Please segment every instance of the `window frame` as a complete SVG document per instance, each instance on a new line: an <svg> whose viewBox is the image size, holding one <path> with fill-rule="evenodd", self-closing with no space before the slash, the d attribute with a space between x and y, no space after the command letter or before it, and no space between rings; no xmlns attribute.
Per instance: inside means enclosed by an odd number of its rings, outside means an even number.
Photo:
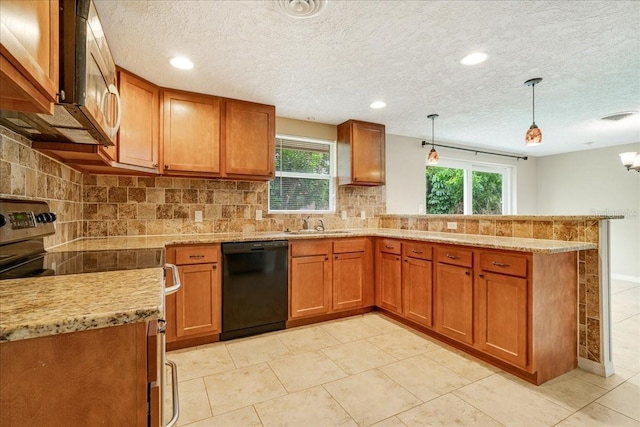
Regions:
<svg viewBox="0 0 640 427"><path fill-rule="evenodd" d="M336 212L336 152L336 141L317 138L313 138L284 134L276 134L276 152L283 146L278 144L278 140L289 140L315 144L327 145L329 148L329 175L315 173L293 172L275 170L274 180L269 181L267 191L267 209L268 214L332 214ZM329 210L273 210L271 207L271 186L277 177L290 178L321 179L328 179L329 183Z"/></svg>
<svg viewBox="0 0 640 427"><path fill-rule="evenodd" d="M459 169L463 169L463 215L473 215L472 172L481 172L498 173L502 175L502 215L511 215L513 208L512 178L514 174L514 166L501 164L452 159L446 159L440 158L439 164L433 165L425 164L425 168L431 166ZM425 208L428 206L427 195L425 190ZM454 215L452 214L430 214L433 215Z"/></svg>

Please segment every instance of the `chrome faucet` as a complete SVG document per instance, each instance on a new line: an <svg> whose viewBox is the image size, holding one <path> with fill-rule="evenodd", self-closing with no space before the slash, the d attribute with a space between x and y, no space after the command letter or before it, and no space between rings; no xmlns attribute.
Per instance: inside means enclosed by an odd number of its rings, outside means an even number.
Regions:
<svg viewBox="0 0 640 427"><path fill-rule="evenodd" d="M309 215L308 217L302 219L303 223L302 227L304 231L309 229L309 217L310 219Z"/></svg>
<svg viewBox="0 0 640 427"><path fill-rule="evenodd" d="M325 230L325 228L324 223L322 219L318 219L319 224L316 228L317 231L324 232Z"/></svg>

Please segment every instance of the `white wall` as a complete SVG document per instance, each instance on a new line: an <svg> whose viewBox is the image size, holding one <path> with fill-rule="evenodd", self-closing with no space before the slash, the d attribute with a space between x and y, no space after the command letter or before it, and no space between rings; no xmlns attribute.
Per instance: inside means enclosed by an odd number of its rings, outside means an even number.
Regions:
<svg viewBox="0 0 640 427"><path fill-rule="evenodd" d="M419 214L419 205L424 206L426 189L425 175L426 157L430 148L421 146L421 139L386 134L386 180L387 214ZM536 158L530 158L526 161L502 157L468 152L436 147L441 159L460 160L511 166L515 166L512 182L516 189L516 197L513 214L536 214L537 208Z"/></svg>
<svg viewBox="0 0 640 427"><path fill-rule="evenodd" d="M640 143L619 146L541 157L537 158L538 206L538 213L542 215L564 214L577 215L602 214L623 214L625 219L611 220L611 274L631 276L640 279L640 173L626 170L621 164L618 154L627 151L640 152Z"/></svg>

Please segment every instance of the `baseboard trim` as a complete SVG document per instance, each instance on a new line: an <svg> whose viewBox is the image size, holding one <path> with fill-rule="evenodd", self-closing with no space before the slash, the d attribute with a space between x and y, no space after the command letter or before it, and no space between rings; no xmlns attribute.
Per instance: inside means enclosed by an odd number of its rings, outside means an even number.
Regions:
<svg viewBox="0 0 640 427"><path fill-rule="evenodd" d="M636 283L640 283L640 276L636 276L617 274L611 274L611 278L613 279L626 281Z"/></svg>
<svg viewBox="0 0 640 427"><path fill-rule="evenodd" d="M582 357L578 357L578 367L585 371L595 374L602 377L609 377L615 373L614 367L612 363L601 363L590 360Z"/></svg>

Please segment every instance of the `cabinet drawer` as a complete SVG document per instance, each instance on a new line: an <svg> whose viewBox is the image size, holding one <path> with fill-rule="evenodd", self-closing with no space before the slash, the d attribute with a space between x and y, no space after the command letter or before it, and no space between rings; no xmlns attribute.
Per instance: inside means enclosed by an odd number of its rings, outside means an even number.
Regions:
<svg viewBox="0 0 640 427"><path fill-rule="evenodd" d="M364 252L366 247L366 242L364 238L359 238L357 239L341 239L333 241L333 252L337 253Z"/></svg>
<svg viewBox="0 0 640 427"><path fill-rule="evenodd" d="M317 241L294 241L290 242L291 254L292 257L308 256L317 255L326 255L330 253L331 247L331 242L326 240L321 240Z"/></svg>
<svg viewBox="0 0 640 427"><path fill-rule="evenodd" d="M404 243L404 256L408 257L421 259L428 260L432 260L432 251L433 249L431 245L420 244L412 243Z"/></svg>
<svg viewBox="0 0 640 427"><path fill-rule="evenodd" d="M480 252L480 266L483 271L488 271L522 277L527 277L527 257L508 254L504 254L499 252Z"/></svg>
<svg viewBox="0 0 640 427"><path fill-rule="evenodd" d="M387 239L379 239L379 251L394 254L401 254L401 242L395 240Z"/></svg>
<svg viewBox="0 0 640 427"><path fill-rule="evenodd" d="M473 253L471 250L467 250L453 247L441 247L437 249L437 262L471 268L472 267Z"/></svg>
<svg viewBox="0 0 640 427"><path fill-rule="evenodd" d="M213 246L209 245L198 245L194 246L179 246L175 248L175 264L178 265L198 264L207 263L214 263L219 261L220 254L220 250L218 245Z"/></svg>

